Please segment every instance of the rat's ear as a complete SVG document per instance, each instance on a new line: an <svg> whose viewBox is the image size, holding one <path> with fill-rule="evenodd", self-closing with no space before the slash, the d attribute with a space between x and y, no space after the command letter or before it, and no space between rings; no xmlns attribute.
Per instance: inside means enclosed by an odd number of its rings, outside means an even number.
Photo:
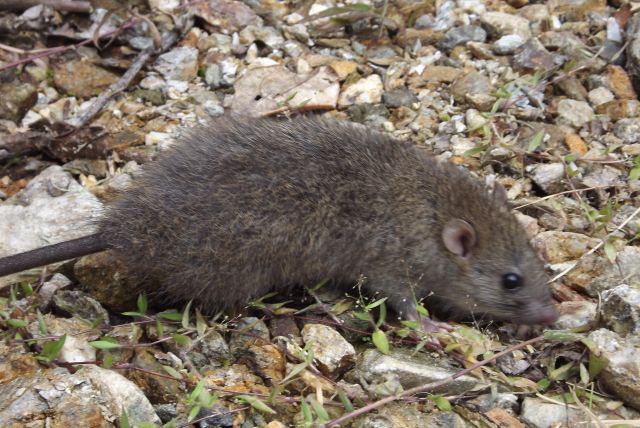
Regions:
<svg viewBox="0 0 640 428"><path fill-rule="evenodd" d="M502 184L496 181L495 180L493 188L492 195L492 196L496 202L497 202L501 205L507 205L508 199L507 191L506 190Z"/></svg>
<svg viewBox="0 0 640 428"><path fill-rule="evenodd" d="M463 258L468 258L471 254L476 241L476 234L474 228L467 222L461 219L453 219L448 222L443 229L442 236L443 242L446 248L452 253Z"/></svg>

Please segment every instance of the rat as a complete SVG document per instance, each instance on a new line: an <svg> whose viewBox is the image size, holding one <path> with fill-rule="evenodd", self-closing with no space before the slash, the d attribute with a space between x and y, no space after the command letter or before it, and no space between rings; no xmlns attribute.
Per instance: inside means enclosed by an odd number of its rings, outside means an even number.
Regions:
<svg viewBox="0 0 640 428"><path fill-rule="evenodd" d="M368 293L387 297L386 303L402 317L423 321L426 330L434 330L434 323L418 314L418 301L440 317L502 320L525 324L550 324L557 318L542 262L528 241L526 233L508 208L506 192L498 183L490 193L479 180L460 167L440 161L414 144L399 141L358 124L316 117L279 120L226 117L185 131L181 140L144 167L144 173L106 209L97 226L96 234L0 259L0 275L108 249L124 262L127 276L143 289L172 302L192 300L208 311L238 307L251 298L296 285L312 285L327 278L339 284L353 284L360 280Z"/></svg>

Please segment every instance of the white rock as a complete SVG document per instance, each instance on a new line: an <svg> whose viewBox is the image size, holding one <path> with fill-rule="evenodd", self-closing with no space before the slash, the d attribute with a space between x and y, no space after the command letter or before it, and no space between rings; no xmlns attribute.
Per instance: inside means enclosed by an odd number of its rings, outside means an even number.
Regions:
<svg viewBox="0 0 640 428"><path fill-rule="evenodd" d="M558 118L557 120L558 124L566 124L574 127L579 128L588 122L593 119L594 114L593 110L589 104L583 101L578 101L570 99L563 99L558 104L557 110L558 112Z"/></svg>
<svg viewBox="0 0 640 428"><path fill-rule="evenodd" d="M382 96L384 90L381 78L377 74L373 74L365 78L361 79L343 90L339 97L338 102L339 107L346 107L355 104L371 103L374 104L381 102Z"/></svg>
<svg viewBox="0 0 640 428"><path fill-rule="evenodd" d="M588 92L588 98L592 105L597 106L613 100L615 97L613 93L608 89L604 87L598 87Z"/></svg>
<svg viewBox="0 0 640 428"><path fill-rule="evenodd" d="M182 46L177 47L166 53L159 56L154 67L167 80L179 80L188 81L196 77L198 66L198 50L192 47Z"/></svg>
<svg viewBox="0 0 640 428"><path fill-rule="evenodd" d="M0 205L0 257L21 252L47 245L88 235L94 231L93 221L98 218L102 205L97 198L74 180L71 175L58 166L51 166L37 176L20 192Z"/></svg>

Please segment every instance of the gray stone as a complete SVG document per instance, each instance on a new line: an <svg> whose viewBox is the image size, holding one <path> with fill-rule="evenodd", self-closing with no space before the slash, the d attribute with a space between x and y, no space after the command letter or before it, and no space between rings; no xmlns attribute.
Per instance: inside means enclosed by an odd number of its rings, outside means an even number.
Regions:
<svg viewBox="0 0 640 428"><path fill-rule="evenodd" d="M584 414L581 410L561 404L550 403L537 398L528 397L524 399L520 416L521 420L528 426L532 428L554 428L560 426L576 426L583 421L585 423L590 421L589 416Z"/></svg>
<svg viewBox="0 0 640 428"><path fill-rule="evenodd" d="M195 48L184 46L174 48L170 51L159 56L154 67L167 80L189 81L196 77L198 68L198 50Z"/></svg>
<svg viewBox="0 0 640 428"><path fill-rule="evenodd" d="M593 324L596 320L597 316L597 304L589 301L568 301L560 303L558 309L560 316L554 324L554 328L561 329L572 329L586 327Z"/></svg>
<svg viewBox="0 0 640 428"><path fill-rule="evenodd" d="M516 34L520 36L525 41L531 37L531 32L529 28L529 22L525 17L502 12L485 12L480 18L481 21L485 29L494 37L501 37L505 35Z"/></svg>
<svg viewBox="0 0 640 428"><path fill-rule="evenodd" d="M369 349L363 352L359 357L354 374L358 377L366 390L375 395L380 396L394 394L413 387L445 379L456 373L459 369L451 367L444 360L436 359L424 354L415 354L410 350L394 349L387 356L374 349ZM461 376L453 381L430 392L455 395L460 394L478 385L478 379L470 376Z"/></svg>
<svg viewBox="0 0 640 428"><path fill-rule="evenodd" d="M557 122L559 124L564 124L572 126L576 128L580 128L588 122L593 119L594 115L593 109L591 107L587 102L568 99L563 99L558 104L557 111L558 115Z"/></svg>
<svg viewBox="0 0 640 428"><path fill-rule="evenodd" d="M630 336L626 339L622 338L612 331L605 329L600 329L590 333L588 337L594 344L596 349L591 352L597 352L599 357L606 361L606 365L598 378L605 387L628 405L640 411L640 344L638 337Z"/></svg>
<svg viewBox="0 0 640 428"><path fill-rule="evenodd" d="M96 357L96 349L89 345L89 341L98 339L100 332L96 329L91 329L91 322L77 318L57 318L50 314L43 315L44 323L47 328L47 335L56 336L61 336L66 335L65 341L61 349L56 358L57 360L70 363L79 362L95 361ZM29 332L35 337L42 336L39 323L35 321L28 325Z"/></svg>
<svg viewBox="0 0 640 428"><path fill-rule="evenodd" d="M623 118L616 122L613 128L614 134L619 138L626 144L640 143L640 118Z"/></svg>
<svg viewBox="0 0 640 428"><path fill-rule="evenodd" d="M489 78L483 74L478 72L471 72L457 79L451 86L450 90L456 102L462 104L467 102L467 97L475 95L487 95L491 92L492 88Z"/></svg>
<svg viewBox="0 0 640 428"><path fill-rule="evenodd" d="M337 331L330 327L322 324L306 324L302 330L302 338L306 344L311 343L311 350L320 370L327 375L333 375L341 373L350 368L354 364L356 355L354 347L341 336Z"/></svg>
<svg viewBox="0 0 640 428"><path fill-rule="evenodd" d="M604 104L610 101L614 100L615 96L610 90L604 87L597 87L588 92L588 99L593 106L597 106L601 104Z"/></svg>
<svg viewBox="0 0 640 428"><path fill-rule="evenodd" d="M55 243L85 236L93 232L95 220L99 217L102 206L96 197L78 183L60 166L51 166L34 178L23 190L0 205L0 256L10 255Z"/></svg>
<svg viewBox="0 0 640 428"><path fill-rule="evenodd" d="M55 293L59 290L68 286L71 284L71 280L59 273L56 273L47 281L43 283L38 292L38 294L41 300L40 305L41 311L47 308L51 302Z"/></svg>
<svg viewBox="0 0 640 428"><path fill-rule="evenodd" d="M536 164L529 168L527 168L533 181L548 194L554 193L563 189L563 182L565 175L565 168L564 164L557 162L558 163Z"/></svg>
<svg viewBox="0 0 640 428"><path fill-rule="evenodd" d="M383 93L382 100L386 106L391 107L409 106L419 101L417 97L409 88L402 88L394 89Z"/></svg>
<svg viewBox="0 0 640 428"><path fill-rule="evenodd" d="M475 25L464 25L459 27L455 27L448 31L444 36L437 44L438 48L445 51L449 51L455 47L471 41L478 42L484 42L487 36L486 31L480 27Z"/></svg>
<svg viewBox="0 0 640 428"><path fill-rule="evenodd" d="M602 294L602 314L603 318L607 324L613 331L622 336L626 336L632 334L640 334L640 289L633 288L626 284L622 284L609 290L605 290Z"/></svg>
<svg viewBox="0 0 640 428"><path fill-rule="evenodd" d="M101 320L102 323L109 324L109 313L95 300L82 291L76 290L62 290L54 295L53 302L58 309L81 319L88 320L94 322Z"/></svg>
<svg viewBox="0 0 640 428"><path fill-rule="evenodd" d="M526 42L520 35L516 34L510 34L501 37L500 39L496 40L494 44L493 49L496 54L503 55L508 55L514 53L516 49Z"/></svg>
<svg viewBox="0 0 640 428"><path fill-rule="evenodd" d="M232 353L234 353L239 350L247 348L251 344L259 340L270 342L270 337L268 328L262 320L254 317L244 317L238 321L231 336L229 346Z"/></svg>
<svg viewBox="0 0 640 428"><path fill-rule="evenodd" d="M632 286L640 284L640 247L632 246L626 246L617 253L615 265L607 262L605 271L592 278L591 282L585 287L585 291L591 296L596 297L603 291L614 288L622 284L631 284Z"/></svg>
<svg viewBox="0 0 640 428"><path fill-rule="evenodd" d="M365 78L361 79L345 88L340 94L338 101L338 105L342 108L347 107L354 104L371 103L375 104L381 102L383 91L383 86L381 78L377 74L373 74Z"/></svg>

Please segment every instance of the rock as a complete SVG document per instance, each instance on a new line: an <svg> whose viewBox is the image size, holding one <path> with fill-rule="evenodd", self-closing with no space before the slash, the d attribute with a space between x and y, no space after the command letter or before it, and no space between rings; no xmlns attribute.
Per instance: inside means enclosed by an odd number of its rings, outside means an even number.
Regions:
<svg viewBox="0 0 640 428"><path fill-rule="evenodd" d="M558 306L558 309L560 316L554 324L554 328L561 329L572 329L588 327L596 321L597 315L597 304L587 301L569 301L563 302Z"/></svg>
<svg viewBox="0 0 640 428"><path fill-rule="evenodd" d="M607 66L607 77L610 88L618 99L630 99L635 100L637 99L637 95L634 89L630 78L625 70L619 66L611 64Z"/></svg>
<svg viewBox="0 0 640 428"><path fill-rule="evenodd" d="M598 87L588 92L588 99L593 106L595 107L613 100L615 95L608 89L604 87Z"/></svg>
<svg viewBox="0 0 640 428"><path fill-rule="evenodd" d="M195 48L184 46L174 48L170 51L163 54L158 57L154 66L157 71L162 74L165 80L189 81L196 77L198 69L198 50Z"/></svg>
<svg viewBox="0 0 640 428"><path fill-rule="evenodd" d="M528 427L537 428L553 428L559 426L577 426L581 423L587 423L590 421L589 416L584 414L581 410L561 404L550 403L537 398L527 397L523 400L520 418Z"/></svg>
<svg viewBox="0 0 640 428"><path fill-rule="evenodd" d="M452 95L456 101L461 104L465 104L468 100L468 97L475 95L489 95L492 90L492 86L488 77L478 72L471 72L459 78L452 84L450 89Z"/></svg>
<svg viewBox="0 0 640 428"><path fill-rule="evenodd" d="M515 414L519 407L518 396L512 393L497 393L493 394L486 394L480 395L468 401L467 404L475 411L483 413L489 412L493 409L503 409L509 411L510 414Z"/></svg>
<svg viewBox="0 0 640 428"><path fill-rule="evenodd" d="M53 300L55 305L58 309L75 317L93 322L99 322L105 324L110 324L108 312L94 299L90 297L84 292L77 290L62 290L55 294Z"/></svg>
<svg viewBox="0 0 640 428"><path fill-rule="evenodd" d="M555 86L570 98L574 100L581 101L586 101L588 93L586 89L580 80L574 76L567 76L563 78L556 82Z"/></svg>
<svg viewBox="0 0 640 428"><path fill-rule="evenodd" d="M531 32L529 28L529 22L525 17L502 12L487 12L480 16L480 20L483 26L491 36L496 38L514 34L520 36L525 41L531 39Z"/></svg>
<svg viewBox="0 0 640 428"><path fill-rule="evenodd" d="M548 194L556 193L556 192L564 190L563 182L565 177L565 166L561 163L549 163L547 164L537 164L527 168L531 178L538 186Z"/></svg>
<svg viewBox="0 0 640 428"><path fill-rule="evenodd" d="M625 119L621 119L616 122L613 128L613 133L625 143L637 143L640 139L640 118L627 118Z"/></svg>
<svg viewBox="0 0 640 428"><path fill-rule="evenodd" d="M596 106L596 113L602 115L608 116L614 122L624 118L636 117L640 115L640 102L636 100L612 100Z"/></svg>
<svg viewBox="0 0 640 428"><path fill-rule="evenodd" d="M343 89L338 100L338 106L344 108L354 104L372 103L373 104L381 102L383 91L383 87L381 77L375 74L373 74L365 78L359 80Z"/></svg>
<svg viewBox="0 0 640 428"><path fill-rule="evenodd" d="M251 344L258 343L270 343L269 331L265 323L260 319L253 317L244 317L239 320L231 336L229 346L232 353L248 348Z"/></svg>
<svg viewBox="0 0 640 428"><path fill-rule="evenodd" d="M280 348L271 343L256 342L248 347L239 357L237 361L242 362L249 361L248 365L253 368L260 377L264 379L270 384L279 384L284 379L286 370L286 359Z"/></svg>
<svg viewBox="0 0 640 428"><path fill-rule="evenodd" d="M531 239L536 236L540 232L540 228L536 219L527 215L521 213L515 210L514 214L518 221L523 227L527 236Z"/></svg>
<svg viewBox="0 0 640 428"><path fill-rule="evenodd" d="M621 336L636 335L640 334L640 290L633 288L626 284L622 284L614 288L602 292L602 315L609 328Z"/></svg>
<svg viewBox="0 0 640 428"><path fill-rule="evenodd" d="M488 123L488 119L476 109L468 109L465 113L465 121L466 125L470 132L476 131L480 129Z"/></svg>
<svg viewBox="0 0 640 428"><path fill-rule="evenodd" d="M374 349L367 349L359 357L354 373L369 392L377 396L384 396L392 394L420 385L448 378L459 370L447 365L445 361L434 359L424 354L413 354L411 350L392 350L389 355L385 355ZM462 376L441 388L435 389L432 393L440 393L453 395L462 393L478 385L478 380L470 376Z"/></svg>
<svg viewBox="0 0 640 428"><path fill-rule="evenodd" d="M355 348L348 342L334 329L325 325L319 324L306 324L303 328L301 333L303 339L306 344L311 343L311 350L320 370L325 374L332 377L340 374L349 369L355 362Z"/></svg>
<svg viewBox="0 0 640 428"><path fill-rule="evenodd" d="M627 59L626 67L632 80L633 85L636 91L640 91L640 15L636 14L633 14L627 24L626 32L628 45L626 49Z"/></svg>
<svg viewBox="0 0 640 428"><path fill-rule="evenodd" d="M533 239L532 244L541 254L546 262L554 264L576 259L583 255L592 248L600 243L599 239L576 233L570 232L547 231L539 234Z"/></svg>
<svg viewBox="0 0 640 428"><path fill-rule="evenodd" d="M45 310L50 304L52 300L55 293L59 290L69 286L71 282L68 278L63 275L59 273L56 273L47 281L43 283L38 292L38 294L41 300L40 306L41 310Z"/></svg>
<svg viewBox="0 0 640 428"><path fill-rule="evenodd" d="M160 106L166 103L166 95L160 90L138 89L132 92L132 97L139 99L144 102L148 102L155 106Z"/></svg>
<svg viewBox="0 0 640 428"><path fill-rule="evenodd" d="M565 143L571 152L577 154L581 156L585 155L588 151L588 147L582 138L578 135L573 133L570 133L565 136Z"/></svg>
<svg viewBox="0 0 640 428"><path fill-rule="evenodd" d="M590 351L598 353L596 354L607 363L598 379L605 387L628 405L640 411L640 344L637 339L630 335L627 341L608 329L600 329L590 333L588 337L597 349Z"/></svg>
<svg viewBox="0 0 640 428"><path fill-rule="evenodd" d="M76 277L85 290L95 299L103 305L112 310L119 312L130 310L134 308L138 295L135 288L131 284L127 283L123 275L125 268L120 260L116 258L111 252L105 251L80 258L74 265L74 273Z"/></svg>
<svg viewBox="0 0 640 428"><path fill-rule="evenodd" d="M541 70L551 69L556 66L556 61L554 56L535 38L529 40L516 49L516 53L511 60L512 66L514 70L522 72L533 72Z"/></svg>
<svg viewBox="0 0 640 428"><path fill-rule="evenodd" d="M338 77L338 81L343 81L350 75L356 72L358 67L358 63L351 61L335 61L329 65L334 72L335 72Z"/></svg>
<svg viewBox="0 0 640 428"><path fill-rule="evenodd" d="M525 40L520 35L516 34L509 34L502 37L495 41L493 47L494 52L499 55L509 55L514 53L519 47L525 43Z"/></svg>
<svg viewBox="0 0 640 428"><path fill-rule="evenodd" d="M119 79L119 75L102 67L95 65L92 61L71 59L53 62L53 80L56 87L60 93L70 95L79 98L90 98L95 96L108 88Z"/></svg>
<svg viewBox="0 0 640 428"><path fill-rule="evenodd" d="M635 246L626 246L617 253L615 264L613 264L603 257L594 256L581 259L575 269L567 275L567 279L575 286L581 288L592 297L596 297L605 290L611 289L621 284L632 284L640 282L640 248Z"/></svg>
<svg viewBox="0 0 640 428"><path fill-rule="evenodd" d="M254 25L249 25L240 31L240 42L243 44L249 45L253 43L257 40L262 42L266 45L273 49L281 47L285 40L281 33L276 28L267 26L263 27L259 27Z"/></svg>
<svg viewBox="0 0 640 428"><path fill-rule="evenodd" d="M219 332L212 328L209 328L199 341L197 346L194 351L204 355L205 365L213 367L219 367L225 365L233 359L228 345L225 340ZM202 367L196 364L200 369ZM193 356L191 360L195 360Z"/></svg>
<svg viewBox="0 0 640 428"><path fill-rule="evenodd" d="M158 404L153 406L155 411L157 415L160 419L162 423L166 424L173 420L178 419L180 415L177 410L175 404Z"/></svg>
<svg viewBox="0 0 640 428"><path fill-rule="evenodd" d="M446 51L451 51L455 46L463 45L471 41L480 42L485 42L487 35L485 30L478 26L474 25L464 25L459 27L455 27L446 32L443 38L435 45L440 49Z"/></svg>
<svg viewBox="0 0 640 428"><path fill-rule="evenodd" d="M154 357L154 352L144 349L137 349L132 364L142 370L132 370L127 377L141 388L147 398L154 404L163 403L174 403L178 401L183 392L180 380L157 376L155 373L166 373L162 367L163 365Z"/></svg>
<svg viewBox="0 0 640 428"><path fill-rule="evenodd" d="M592 108L587 102L568 99L563 99L558 103L557 110L558 117L556 122L559 124L566 124L576 128L580 128L588 122L593 119L594 113Z"/></svg>
<svg viewBox="0 0 640 428"><path fill-rule="evenodd" d="M463 75L463 70L454 67L434 65L429 65L424 68L418 79L415 77L410 78L410 83L413 85L422 82L445 83L449 83L454 81Z"/></svg>
<svg viewBox="0 0 640 428"><path fill-rule="evenodd" d="M30 83L22 83L18 81L10 81L12 82L0 83L0 93L3 95L0 98L0 119L7 119L18 123L32 106L36 103L37 97L37 87Z"/></svg>
<svg viewBox="0 0 640 428"><path fill-rule="evenodd" d="M66 338L62 348L56 358L61 361L66 362L88 362L95 361L96 357L96 352L95 348L91 347L88 342L97 339L100 335L98 329L92 329L89 321L83 320L76 318L57 318L49 314L43 315L44 322L47 328L47 335L59 336L66 335ZM32 322L27 329L36 337L42 336L38 322Z"/></svg>
<svg viewBox="0 0 640 428"><path fill-rule="evenodd" d="M261 26L263 20L247 5L239 1L231 0L207 0L209 1L191 4L186 10L193 10L197 16L201 18L210 25L228 34L239 31L243 28L249 25Z"/></svg>
<svg viewBox="0 0 640 428"><path fill-rule="evenodd" d="M583 177L582 181L585 186L594 187L606 187L623 186L627 178L619 173L621 172L616 168L607 165L602 167L598 166L595 166Z"/></svg>
<svg viewBox="0 0 640 428"><path fill-rule="evenodd" d="M289 26L282 26L282 30L284 35L287 39L293 39L305 44L309 44L311 37L309 33L306 25L300 23ZM297 55L295 55L289 55L293 57ZM290 48L293 45L289 45Z"/></svg>
<svg viewBox="0 0 640 428"><path fill-rule="evenodd" d="M301 107L308 109L333 109L337 104L340 87L335 74L329 67L323 66L308 75L291 73L285 66L276 66L253 68L244 73L234 84L235 92L231 105L231 110L236 113L247 115L258 115L288 106L294 109ZM377 102L381 100L381 88Z"/></svg>
<svg viewBox="0 0 640 428"><path fill-rule="evenodd" d="M70 174L66 172L59 166L51 166L34 178L23 190L0 205L0 257L29 250L47 245L88 235L93 232L93 223L99 216L102 206L97 198L75 181Z"/></svg>
<svg viewBox="0 0 640 428"><path fill-rule="evenodd" d="M404 88L399 88L388 91L385 91L382 96L382 100L385 105L392 108L404 106L409 106L419 101L414 93L410 89Z"/></svg>
<svg viewBox="0 0 640 428"><path fill-rule="evenodd" d="M72 375L64 368L42 370L25 374L8 382L0 384L0 420L3 426L97 427L102 428L114 427L113 422L121 417L123 410L127 412L131 426L138 426L143 422L160 423L149 401L136 386L118 373L93 366L84 365Z"/></svg>

